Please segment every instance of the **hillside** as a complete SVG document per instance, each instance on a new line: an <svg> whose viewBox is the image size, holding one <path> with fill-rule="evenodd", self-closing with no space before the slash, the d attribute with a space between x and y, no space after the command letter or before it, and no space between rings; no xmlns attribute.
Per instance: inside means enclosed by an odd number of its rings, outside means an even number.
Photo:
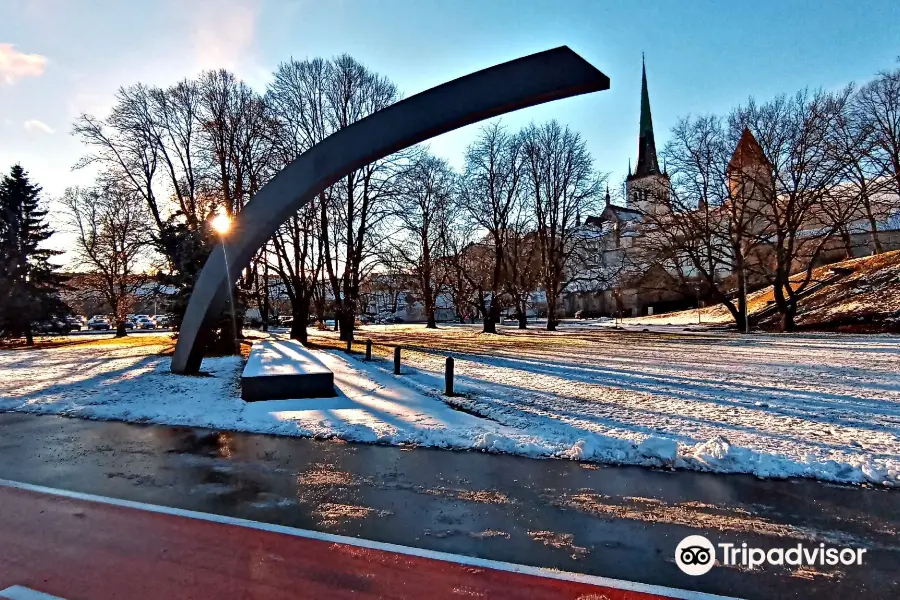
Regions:
<svg viewBox="0 0 900 600"><path fill-rule="evenodd" d="M856 331L900 331L900 250L874 256L864 257L824 266L815 270L807 293L801 298L796 322L799 327L806 329ZM749 310L763 328L774 327L778 317L771 306L775 299L771 286L748 295ZM699 314L695 309L625 320L634 324L697 324ZM704 308L700 312L700 322L704 324L733 324L734 320L723 304Z"/></svg>

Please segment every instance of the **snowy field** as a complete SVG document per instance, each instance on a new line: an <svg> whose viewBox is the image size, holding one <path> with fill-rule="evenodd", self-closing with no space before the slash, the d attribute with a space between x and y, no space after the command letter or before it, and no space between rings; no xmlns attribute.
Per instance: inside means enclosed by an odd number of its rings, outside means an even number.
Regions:
<svg viewBox="0 0 900 600"><path fill-rule="evenodd" d="M203 377L176 376L168 372L169 359L158 353L172 344L162 336L130 336L128 344L106 340L45 349L0 351L0 409L89 418L172 424L312 437L337 437L345 440L505 452L530 456L754 474L764 477L811 477L827 481L900 486L900 336L754 335L746 338L726 333L647 333L570 326L558 333L505 329L502 336L484 336L471 326L456 326L428 332L419 326L371 326L360 332L357 339L373 338L379 358L371 363L333 351L317 353L334 372L338 398L245 403L239 399L240 357L205 359ZM458 397L442 398L444 358L455 356ZM404 345L403 375L393 377L387 355L394 344ZM319 343L336 343L332 333L316 335Z"/></svg>

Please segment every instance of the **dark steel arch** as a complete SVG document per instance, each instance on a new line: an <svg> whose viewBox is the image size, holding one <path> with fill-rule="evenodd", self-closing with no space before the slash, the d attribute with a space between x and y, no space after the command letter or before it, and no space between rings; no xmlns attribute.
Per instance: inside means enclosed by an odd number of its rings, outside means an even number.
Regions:
<svg viewBox="0 0 900 600"><path fill-rule="evenodd" d="M537 104L587 93L609 89L609 78L567 47L563 46L491 67L442 84L383 109L321 141L282 170L257 193L234 220L225 248L228 266L228 280L234 282L256 252L295 211L347 173L416 143L478 121ZM175 373L198 372L203 356L203 349L198 342L198 335L206 321L220 314L225 305L228 293L225 283L225 255L218 251L211 254L198 278L180 329L171 369Z"/></svg>

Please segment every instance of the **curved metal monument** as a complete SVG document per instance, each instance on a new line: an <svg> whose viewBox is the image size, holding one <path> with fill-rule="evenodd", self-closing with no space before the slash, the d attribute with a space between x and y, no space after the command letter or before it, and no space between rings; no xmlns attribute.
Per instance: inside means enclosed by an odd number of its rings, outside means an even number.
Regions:
<svg viewBox="0 0 900 600"><path fill-rule="evenodd" d="M563 46L491 67L443 84L387 107L326 138L288 165L260 190L236 217L225 250L227 255L228 281L235 281L257 251L292 214L323 190L351 171L409 146L468 124L530 106L587 93L609 89L609 78L567 47ZM210 256L198 278L181 326L171 368L176 373L198 372L203 356L203 350L197 336L206 321L220 315L229 294L224 275L226 267L224 253L214 252Z"/></svg>

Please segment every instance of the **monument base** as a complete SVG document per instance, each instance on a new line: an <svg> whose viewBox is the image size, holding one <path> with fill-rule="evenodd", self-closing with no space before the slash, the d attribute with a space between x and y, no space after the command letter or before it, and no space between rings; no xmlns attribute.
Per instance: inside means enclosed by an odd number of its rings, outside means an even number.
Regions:
<svg viewBox="0 0 900 600"><path fill-rule="evenodd" d="M284 399L335 397L333 372L296 340L284 341L266 341L254 343L248 360L241 377L241 397L246 401L277 400Z"/></svg>

